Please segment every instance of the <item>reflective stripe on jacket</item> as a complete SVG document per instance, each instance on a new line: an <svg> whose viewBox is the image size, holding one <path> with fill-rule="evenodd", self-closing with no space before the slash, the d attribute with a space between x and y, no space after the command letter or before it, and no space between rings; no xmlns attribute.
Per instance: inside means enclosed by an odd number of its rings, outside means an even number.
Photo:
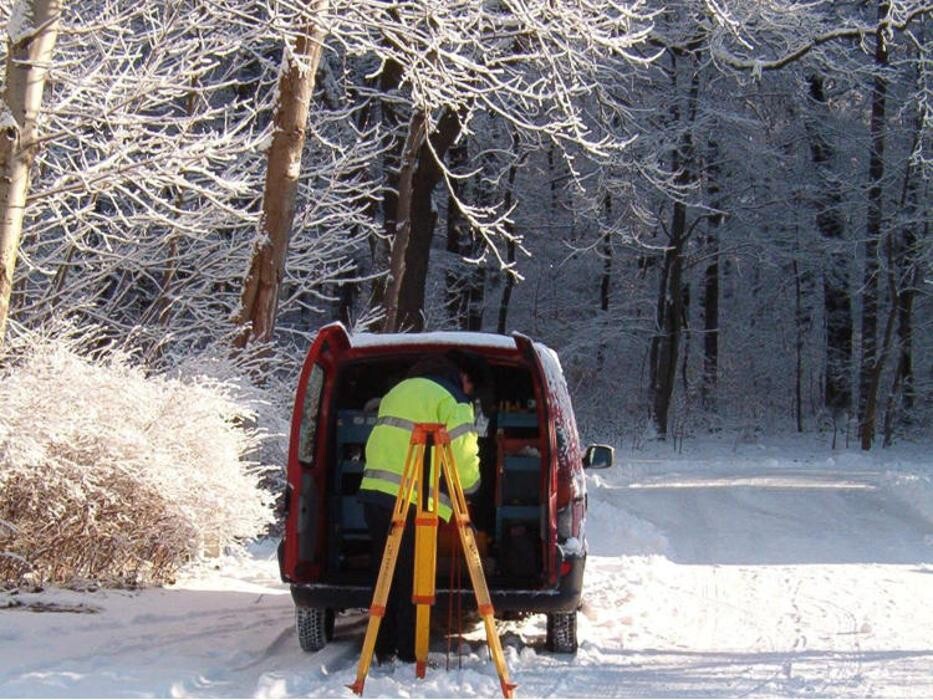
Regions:
<svg viewBox="0 0 933 700"><path fill-rule="evenodd" d="M412 426L416 423L439 423L445 425L451 440L451 449L464 493L471 493L478 489L480 482L478 439L475 429L475 419L472 405L463 393L443 380L423 377L414 377L401 382L382 398L379 409L379 418L366 443L366 464L360 489L384 493L395 498L399 491L404 464L411 438ZM442 494L438 506L439 516L445 521L450 520L451 506L446 494Z"/></svg>

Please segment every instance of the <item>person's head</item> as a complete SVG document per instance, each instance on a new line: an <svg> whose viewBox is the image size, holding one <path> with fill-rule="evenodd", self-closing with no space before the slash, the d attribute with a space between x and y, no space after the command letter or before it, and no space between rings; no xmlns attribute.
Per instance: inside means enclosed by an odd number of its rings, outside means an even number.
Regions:
<svg viewBox="0 0 933 700"><path fill-rule="evenodd" d="M485 413L490 413L492 400L492 380L490 367L484 358L476 353L460 350L451 350L444 355L452 364L456 366L459 372L461 387L466 395L479 400Z"/></svg>
<svg viewBox="0 0 933 700"><path fill-rule="evenodd" d="M428 355L420 359L408 369L405 377L436 377L441 378L456 386L460 386L460 369L458 365L446 357L439 355Z"/></svg>
<svg viewBox="0 0 933 700"><path fill-rule="evenodd" d="M455 349L447 352L443 355L428 355L416 362L407 372L406 377L441 377L459 387L467 397L478 399L485 414L489 415L494 405L492 389L491 371L484 358L474 353Z"/></svg>

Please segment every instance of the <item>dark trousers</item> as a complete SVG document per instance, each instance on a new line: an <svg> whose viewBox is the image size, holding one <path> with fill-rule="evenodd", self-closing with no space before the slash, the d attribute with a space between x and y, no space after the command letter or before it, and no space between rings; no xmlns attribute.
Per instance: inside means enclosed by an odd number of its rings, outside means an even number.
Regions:
<svg viewBox="0 0 933 700"><path fill-rule="evenodd" d="M414 511L410 509L395 568L393 580L388 597L385 615L381 623L375 649L378 656L385 656L396 653L399 659L408 662L414 662L415 622L415 609L411 601L413 582L414 550ZM363 506L366 524L371 536L371 568L373 585L375 586L391 524L392 509L376 503L365 502Z"/></svg>

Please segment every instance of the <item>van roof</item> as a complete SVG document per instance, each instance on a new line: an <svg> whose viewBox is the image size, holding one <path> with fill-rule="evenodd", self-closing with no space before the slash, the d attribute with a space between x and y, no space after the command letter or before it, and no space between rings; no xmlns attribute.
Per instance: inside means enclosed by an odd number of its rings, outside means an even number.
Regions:
<svg viewBox="0 0 933 700"><path fill-rule="evenodd" d="M350 345L354 348L410 345L441 345L483 347L513 350L517 349L515 339L511 336L489 333L462 331L435 331L422 333L394 333L380 334L363 332L349 335Z"/></svg>

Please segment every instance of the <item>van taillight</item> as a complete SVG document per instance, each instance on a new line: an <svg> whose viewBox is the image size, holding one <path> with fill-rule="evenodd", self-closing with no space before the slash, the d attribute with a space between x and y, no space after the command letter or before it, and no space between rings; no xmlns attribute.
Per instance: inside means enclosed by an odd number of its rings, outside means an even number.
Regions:
<svg viewBox="0 0 933 700"><path fill-rule="evenodd" d="M568 560L561 562L560 571L560 576L566 576L571 572L572 566L571 562Z"/></svg>

